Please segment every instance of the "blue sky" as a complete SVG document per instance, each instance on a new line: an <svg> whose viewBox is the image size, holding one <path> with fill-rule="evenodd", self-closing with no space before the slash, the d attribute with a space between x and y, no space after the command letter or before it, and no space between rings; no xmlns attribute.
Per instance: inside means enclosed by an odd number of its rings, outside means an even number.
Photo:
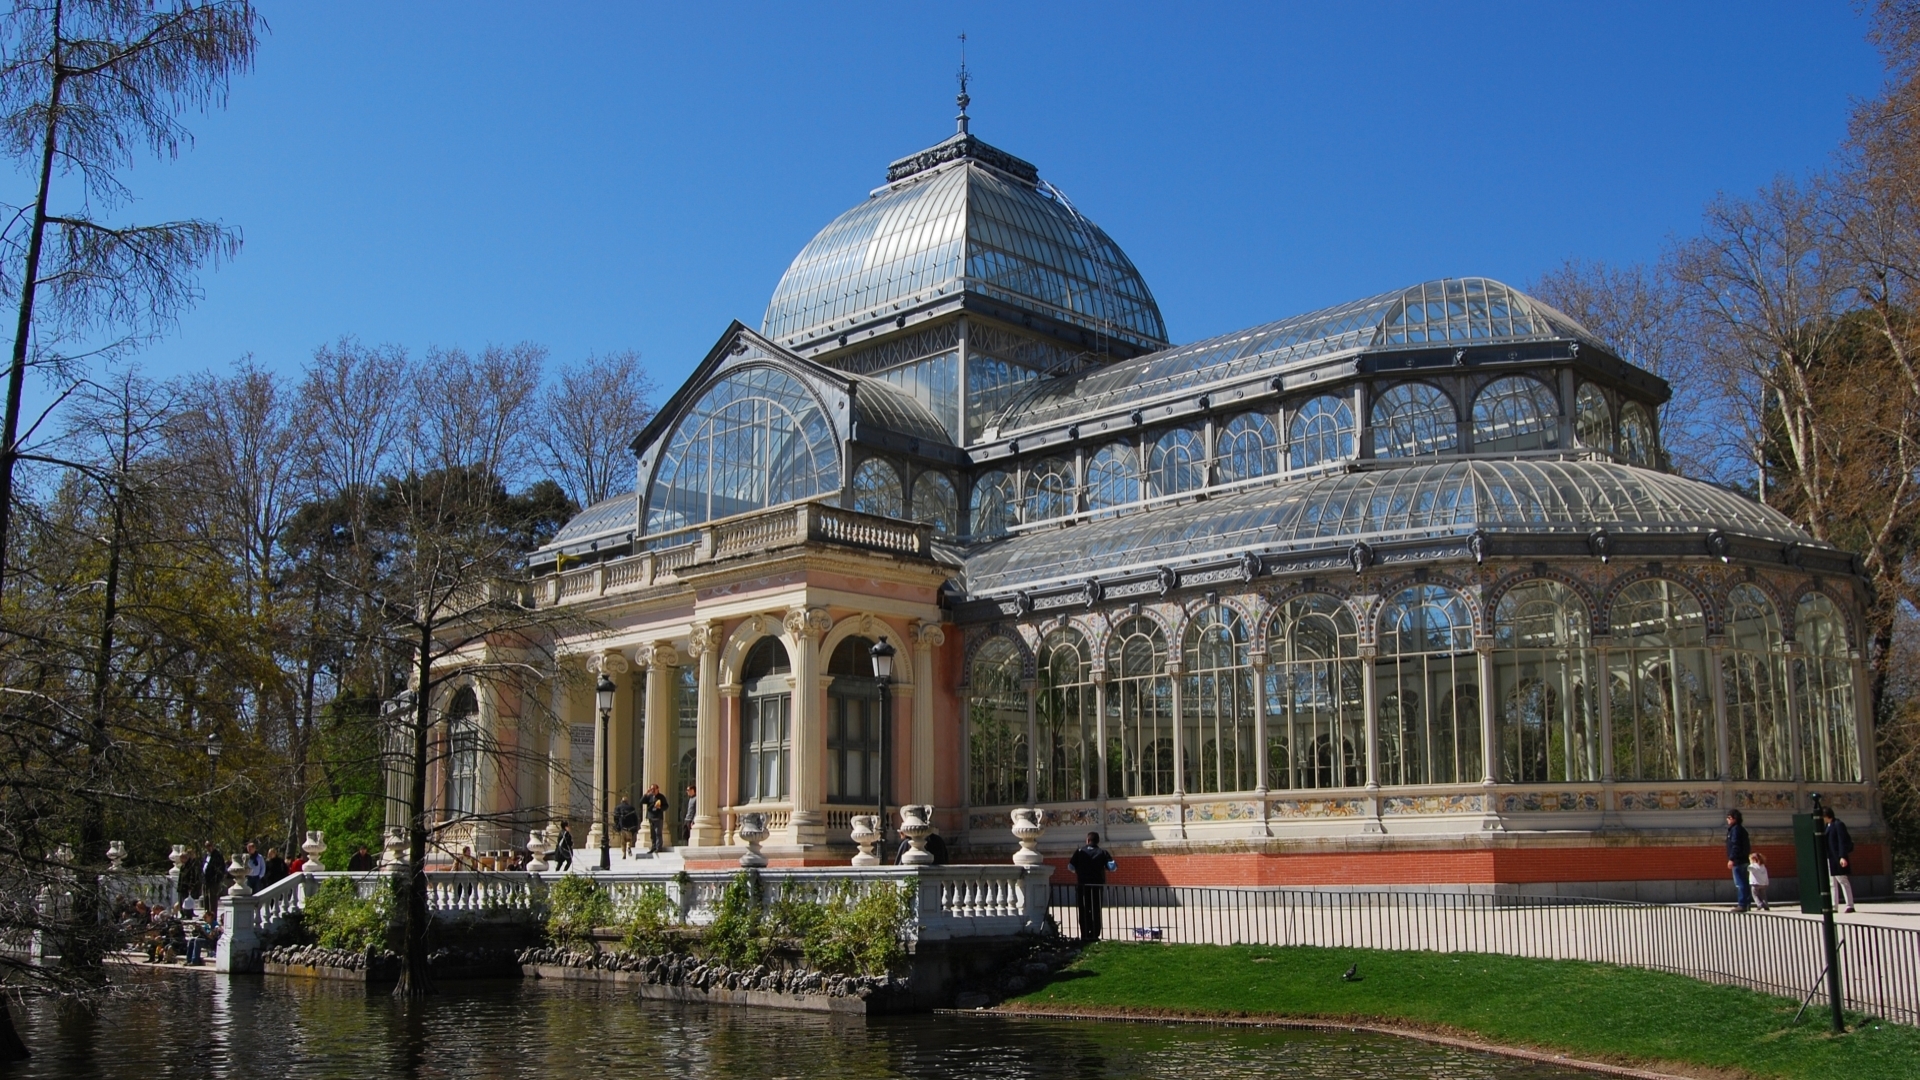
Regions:
<svg viewBox="0 0 1920 1080"><path fill-rule="evenodd" d="M756 327L784 267L816 231L882 181L887 163L951 133L957 32L968 32L975 134L1032 161L1129 252L1156 293L1175 342L1205 336L1434 277L1477 273L1520 284L1569 256L1634 262L1692 228L1706 199L1819 168L1843 135L1850 101L1877 91L1882 70L1851 4L960 4L583 5L267 2L270 36L224 112L191 119L198 145L175 163L144 162L126 177L140 198L127 218L213 217L245 230L244 253L204 279L205 299L142 362L157 375L225 367L244 354L291 374L316 345L346 334L411 348L536 340L564 359L637 348L665 390L677 385L733 317Z"/></svg>

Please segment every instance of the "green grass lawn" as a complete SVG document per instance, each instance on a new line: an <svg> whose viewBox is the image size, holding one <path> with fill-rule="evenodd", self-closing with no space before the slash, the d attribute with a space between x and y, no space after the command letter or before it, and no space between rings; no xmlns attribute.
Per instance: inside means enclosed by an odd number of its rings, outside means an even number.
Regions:
<svg viewBox="0 0 1920 1080"><path fill-rule="evenodd" d="M1096 944L1044 986L1008 1002L1016 1008L1098 1009L1193 1016L1359 1019L1473 1036L1498 1044L1547 1049L1593 1060L1647 1065L1700 1075L1736 1073L1809 1080L1915 1080L1920 1077L1920 1029L1848 1015L1849 1034L1831 1036L1821 998L1796 1027L1790 1024L1798 1002L1662 973L1579 962L1535 960L1493 955L1292 947L1155 945L1111 943ZM1346 983L1340 975L1357 962L1361 979Z"/></svg>

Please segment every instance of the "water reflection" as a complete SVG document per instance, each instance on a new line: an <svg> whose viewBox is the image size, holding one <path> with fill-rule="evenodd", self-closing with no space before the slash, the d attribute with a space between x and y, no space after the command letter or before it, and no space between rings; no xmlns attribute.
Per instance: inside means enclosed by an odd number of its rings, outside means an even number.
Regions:
<svg viewBox="0 0 1920 1080"><path fill-rule="evenodd" d="M448 1078L452 1080L667 1078L694 1080L855 1080L898 1076L940 1080L1250 1080L1286 1077L1290 1080L1573 1080L1590 1074L1382 1037L1140 1024L922 1017L863 1019L777 1011L706 1008L643 1002L617 988L535 982L455 985L420 1009L400 1009L387 997L346 985L194 975L156 980L147 993L86 1016L34 1002L20 1019L36 1058L0 1072L8 1078L215 1080L222 1078Z"/></svg>

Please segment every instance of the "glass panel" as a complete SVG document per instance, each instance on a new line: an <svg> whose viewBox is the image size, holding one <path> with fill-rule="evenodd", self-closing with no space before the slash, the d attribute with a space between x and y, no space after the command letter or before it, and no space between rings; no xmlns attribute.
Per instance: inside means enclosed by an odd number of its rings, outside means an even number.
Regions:
<svg viewBox="0 0 1920 1080"><path fill-rule="evenodd" d="M1185 791L1201 793L1251 791L1257 786L1254 673L1248 657L1248 635L1239 614L1231 608L1216 605L1197 614L1186 638L1182 728Z"/></svg>
<svg viewBox="0 0 1920 1080"><path fill-rule="evenodd" d="M788 760L790 745L790 695L785 693L744 695L741 699L741 745L740 802L780 801L787 794Z"/></svg>
<svg viewBox="0 0 1920 1080"><path fill-rule="evenodd" d="M1035 463L1027 469L1025 484L1025 497L1020 520L1029 523L1065 516L1074 511L1075 470L1073 462L1066 459L1047 459Z"/></svg>
<svg viewBox="0 0 1920 1080"><path fill-rule="evenodd" d="M1089 647L1083 636L1069 627L1050 634L1040 648L1036 705L1039 769L1037 776L1037 799L1042 802L1079 801L1098 798L1096 746L1096 698Z"/></svg>
<svg viewBox="0 0 1920 1080"><path fill-rule="evenodd" d="M829 801L871 805L879 799L882 777L880 701L877 686L871 677L843 676L835 677L829 692L827 747Z"/></svg>
<svg viewBox="0 0 1920 1080"><path fill-rule="evenodd" d="M1269 629L1269 656L1265 687L1268 722L1269 786L1277 788L1359 787L1364 783L1366 746L1363 677L1357 642L1357 626L1346 604L1326 594L1310 594L1289 600L1274 616Z"/></svg>
<svg viewBox="0 0 1920 1080"><path fill-rule="evenodd" d="M975 483L973 493L972 534L977 540L1005 534L1016 522L1016 497L1013 477L1005 471L991 471L980 476Z"/></svg>
<svg viewBox="0 0 1920 1080"><path fill-rule="evenodd" d="M686 790L695 784L697 756L698 708L698 675L695 667L688 665L678 668L674 688L677 722L675 787L669 798L684 799ZM677 807L684 813L684 802ZM688 823L682 820L683 831Z"/></svg>
<svg viewBox="0 0 1920 1080"><path fill-rule="evenodd" d="M1174 791L1174 733L1171 680L1166 671L1167 647L1163 633L1154 621L1138 616L1116 627L1108 645L1107 756L1109 794L1129 797L1168 795Z"/></svg>
<svg viewBox="0 0 1920 1080"><path fill-rule="evenodd" d="M1219 478L1222 483L1278 473L1278 439L1273 420L1262 413L1245 413L1234 418L1219 434Z"/></svg>
<svg viewBox="0 0 1920 1080"><path fill-rule="evenodd" d="M1177 428L1162 433L1149 448L1147 482L1149 495L1153 497L1172 495L1201 489L1206 483L1204 438L1200 432L1189 428Z"/></svg>
<svg viewBox="0 0 1920 1080"><path fill-rule="evenodd" d="M1382 610L1375 678L1379 705L1380 783L1398 785L1465 783L1481 780L1478 658L1473 649L1470 612L1463 598L1447 588L1420 584L1395 596Z"/></svg>
<svg viewBox="0 0 1920 1080"><path fill-rule="evenodd" d="M1804 773L1807 781L1856 783L1862 778L1856 721L1856 690L1844 619L1835 604L1823 594L1811 593L1801 600L1797 611L1796 638L1803 655L1795 663L1797 698L1800 706Z"/></svg>
<svg viewBox="0 0 1920 1080"><path fill-rule="evenodd" d="M1039 373L1027 367L986 356L969 356L966 366L967 377L965 440L970 443L977 440L987 426L993 423L1028 385L1040 378Z"/></svg>
<svg viewBox="0 0 1920 1080"><path fill-rule="evenodd" d="M1493 381L1480 390L1473 407L1473 449L1477 452L1510 452L1552 448L1557 445L1557 398L1547 384L1528 376L1508 376Z"/></svg>
<svg viewBox="0 0 1920 1080"><path fill-rule="evenodd" d="M477 717L477 700L473 689L463 687L453 695L447 710L448 754L446 809L451 817L469 816L477 812L477 796L476 787L479 760L480 734Z"/></svg>
<svg viewBox="0 0 1920 1080"><path fill-rule="evenodd" d="M1090 511L1108 509L1138 502L1140 498L1140 476L1138 451L1132 446L1121 443L1114 443L1101 448L1088 462L1087 506Z"/></svg>
<svg viewBox="0 0 1920 1080"><path fill-rule="evenodd" d="M1534 581L1517 586L1503 596L1495 613L1494 659L1501 781L1515 783L1588 782L1600 780L1602 755L1597 694L1600 675L1596 653L1589 646L1586 606L1571 589L1555 581Z"/></svg>
<svg viewBox="0 0 1920 1080"><path fill-rule="evenodd" d="M936 534L944 536L959 535L958 501L953 481L944 474L924 471L914 480L912 519L932 525Z"/></svg>
<svg viewBox="0 0 1920 1080"><path fill-rule="evenodd" d="M900 388L926 407L942 424L951 439L959 440L962 434L959 419L960 398L958 383L959 362L957 351L907 363L876 373L876 377Z"/></svg>
<svg viewBox="0 0 1920 1080"><path fill-rule="evenodd" d="M855 471L852 481L852 508L859 512L894 518L904 517L904 510L900 477L896 469L884 459L870 458L862 463Z"/></svg>
<svg viewBox="0 0 1920 1080"><path fill-rule="evenodd" d="M1737 780L1791 779L1787 704L1785 698L1784 638L1777 612L1759 589L1749 584L1739 584L1729 591L1729 619L1726 626L1727 645L1722 652L1722 673L1729 725L1730 774Z"/></svg>
<svg viewBox="0 0 1920 1080"><path fill-rule="evenodd" d="M1614 601L1611 621L1615 645L1609 655L1615 771L1620 778L1632 780L1698 780L1712 778L1713 714L1704 616L1697 600L1684 587L1660 578L1629 584Z"/></svg>
<svg viewBox="0 0 1920 1080"><path fill-rule="evenodd" d="M1637 402L1629 401L1622 406L1619 435L1621 456L1633 464L1651 468L1657 466L1657 452L1651 415L1644 406Z"/></svg>
<svg viewBox="0 0 1920 1080"><path fill-rule="evenodd" d="M1387 390L1374 402L1372 419L1374 440L1374 452L1377 457L1404 457L1434 454L1455 449L1458 441L1458 419L1451 399L1436 387L1423 383L1402 383Z"/></svg>
<svg viewBox="0 0 1920 1080"><path fill-rule="evenodd" d="M1298 470L1354 457L1355 423L1351 402L1343 397L1326 395L1310 399L1292 414L1289 424L1289 468Z"/></svg>
<svg viewBox="0 0 1920 1080"><path fill-rule="evenodd" d="M1021 656L1016 646L1006 638L990 638L978 651L971 668L968 698L969 793L972 806L1018 805L1027 801L1029 771L1027 697L1023 684Z"/></svg>
<svg viewBox="0 0 1920 1080"><path fill-rule="evenodd" d="M1613 452L1612 410L1605 393L1592 383L1581 383L1576 396L1576 439L1581 446L1609 453Z"/></svg>
<svg viewBox="0 0 1920 1080"><path fill-rule="evenodd" d="M831 427L807 389L794 377L775 368L756 366L739 369L719 381L677 421L649 490L646 532L654 534L783 503L833 493L840 485L838 446Z"/></svg>

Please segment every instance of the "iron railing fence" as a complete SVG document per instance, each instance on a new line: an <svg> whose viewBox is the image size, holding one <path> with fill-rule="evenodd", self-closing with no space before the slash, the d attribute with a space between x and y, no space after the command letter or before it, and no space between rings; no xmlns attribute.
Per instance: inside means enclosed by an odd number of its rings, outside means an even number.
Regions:
<svg viewBox="0 0 1920 1080"><path fill-rule="evenodd" d="M1817 986L1815 1009L1825 993L1822 933L1819 919L1783 913L1739 913L1728 909L1577 898L1410 891L1110 885L1097 887L1105 939L1197 943L1490 953L1545 959L1570 959L1664 971L1798 999ZM1849 922L1840 925L1843 998L1847 1009L1920 1026L1920 930ZM1078 886L1053 886L1049 910L1063 936L1079 937L1082 917Z"/></svg>

